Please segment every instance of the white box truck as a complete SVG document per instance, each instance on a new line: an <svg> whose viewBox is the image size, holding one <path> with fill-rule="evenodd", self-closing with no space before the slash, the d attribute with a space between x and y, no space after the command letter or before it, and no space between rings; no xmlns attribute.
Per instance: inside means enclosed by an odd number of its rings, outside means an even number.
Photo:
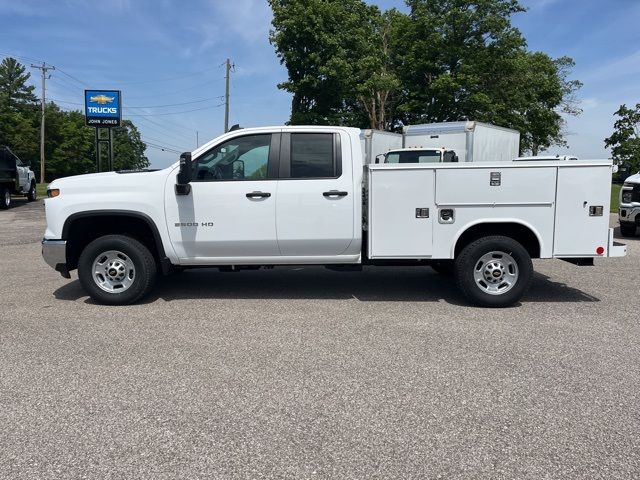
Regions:
<svg viewBox="0 0 640 480"><path fill-rule="evenodd" d="M415 125L404 127L404 147L429 148L441 148L454 151L460 163L471 162L511 162L519 156L519 149L520 135L518 131L489 124L473 121L461 121Z"/></svg>
<svg viewBox="0 0 640 480"><path fill-rule="evenodd" d="M361 146L364 156L364 164L376 163L375 160L377 156L385 154L391 150L402 148L403 144L403 134L371 129L361 130L360 136Z"/></svg>
<svg viewBox="0 0 640 480"><path fill-rule="evenodd" d="M515 304L524 295L533 278L532 258L559 258L578 264L593 264L593 259L626 255L626 246L615 243L609 221L612 162L608 161L388 164L363 164L359 129L324 126L302 127L278 126L231 131L183 156L178 163L159 171L111 172L58 179L51 183L45 203L47 224L42 245L44 260L67 279L76 268L81 285L95 301L106 304L127 304L137 301L152 289L158 271L208 266L225 270L252 269L282 265L321 265L340 270L358 270L364 265L417 265L450 266L465 297L475 305L499 307Z"/></svg>

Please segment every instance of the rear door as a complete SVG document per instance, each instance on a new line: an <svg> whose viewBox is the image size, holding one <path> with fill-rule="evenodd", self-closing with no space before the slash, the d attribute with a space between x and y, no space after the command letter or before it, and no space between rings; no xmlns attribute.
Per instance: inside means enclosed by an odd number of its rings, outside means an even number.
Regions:
<svg viewBox="0 0 640 480"><path fill-rule="evenodd" d="M558 168L557 197L554 245L554 255L562 257L581 256L596 256L598 247L607 248L608 239L611 181L611 166L565 166Z"/></svg>
<svg viewBox="0 0 640 480"><path fill-rule="evenodd" d="M285 128L282 135L278 190L276 205L276 225L279 250L282 256L335 256L344 253L352 242L354 235L354 202L356 198L354 190L351 163L347 161L343 163L343 158L348 159L351 152L346 135L343 142L340 133L319 130L311 132L286 132Z"/></svg>

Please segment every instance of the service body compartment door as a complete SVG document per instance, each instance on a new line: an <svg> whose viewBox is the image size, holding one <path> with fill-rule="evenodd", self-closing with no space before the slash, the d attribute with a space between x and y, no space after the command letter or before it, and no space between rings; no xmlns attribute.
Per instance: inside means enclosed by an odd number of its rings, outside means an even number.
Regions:
<svg viewBox="0 0 640 480"><path fill-rule="evenodd" d="M399 169L383 168L370 170L369 179L369 209L368 222L369 258L427 258L432 255L433 223L436 218L436 211L434 201L434 169Z"/></svg>
<svg viewBox="0 0 640 480"><path fill-rule="evenodd" d="M605 256L608 242L611 178L611 166L564 166L559 168L558 177L554 247L554 256L562 257L581 256L596 256L598 247L605 247Z"/></svg>

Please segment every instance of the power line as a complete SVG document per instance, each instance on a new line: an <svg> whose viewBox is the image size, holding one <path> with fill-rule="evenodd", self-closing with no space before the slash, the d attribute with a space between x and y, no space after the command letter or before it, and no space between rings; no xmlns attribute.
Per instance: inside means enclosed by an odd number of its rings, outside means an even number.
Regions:
<svg viewBox="0 0 640 480"><path fill-rule="evenodd" d="M175 133L167 127L162 126L164 131L157 127L152 124L148 124L144 123L143 126L145 130L150 130L164 137L171 137L174 141L183 142L188 142L186 139L186 134L177 134ZM148 122L149 120L145 118L139 118L137 122Z"/></svg>
<svg viewBox="0 0 640 480"><path fill-rule="evenodd" d="M203 99L196 100L178 103L160 105L138 106L128 106L125 108L134 109L157 108L162 108L166 107L179 106L205 102L213 100L220 100L224 99L224 96L217 96L215 97L211 97Z"/></svg>
<svg viewBox="0 0 640 480"><path fill-rule="evenodd" d="M163 151L168 151L168 152L180 154L183 151L178 150L168 147L154 143L146 141L143 137L142 140L146 145L147 146L154 148L159 149Z"/></svg>
<svg viewBox="0 0 640 480"><path fill-rule="evenodd" d="M128 116L145 117L152 117L168 115L182 114L187 113L221 107L226 104L222 103L217 105L195 109L176 112L170 112L150 114L133 114L129 113ZM128 107L124 107L125 109Z"/></svg>
<svg viewBox="0 0 640 480"><path fill-rule="evenodd" d="M171 81L190 77L203 74L211 70L216 67L211 67L200 71L182 75L178 76L158 79L158 78L151 80L134 81L130 82L116 82L120 85L135 85L153 83Z"/></svg>
<svg viewBox="0 0 640 480"><path fill-rule="evenodd" d="M84 87L88 87L88 84L71 75L67 73L63 70L59 68L58 67L58 71L62 73L64 75L77 82L83 86Z"/></svg>
<svg viewBox="0 0 640 480"><path fill-rule="evenodd" d="M153 142L157 142L157 144L163 144L167 146L168 147L173 147L182 151L188 150L182 146L169 143L163 140L161 140L151 137L145 135L145 138Z"/></svg>

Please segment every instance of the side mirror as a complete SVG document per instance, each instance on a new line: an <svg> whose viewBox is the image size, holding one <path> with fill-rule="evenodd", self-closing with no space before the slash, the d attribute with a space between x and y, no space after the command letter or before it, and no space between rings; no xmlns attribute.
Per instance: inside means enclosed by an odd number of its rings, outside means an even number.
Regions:
<svg viewBox="0 0 640 480"><path fill-rule="evenodd" d="M188 195L191 190L190 182L192 178L192 160L190 152L185 152L180 155L180 164L179 171L177 175L175 189L176 195Z"/></svg>
<svg viewBox="0 0 640 480"><path fill-rule="evenodd" d="M373 163L377 164L384 163L384 159L385 155L384 154L380 154L375 157L375 162Z"/></svg>

